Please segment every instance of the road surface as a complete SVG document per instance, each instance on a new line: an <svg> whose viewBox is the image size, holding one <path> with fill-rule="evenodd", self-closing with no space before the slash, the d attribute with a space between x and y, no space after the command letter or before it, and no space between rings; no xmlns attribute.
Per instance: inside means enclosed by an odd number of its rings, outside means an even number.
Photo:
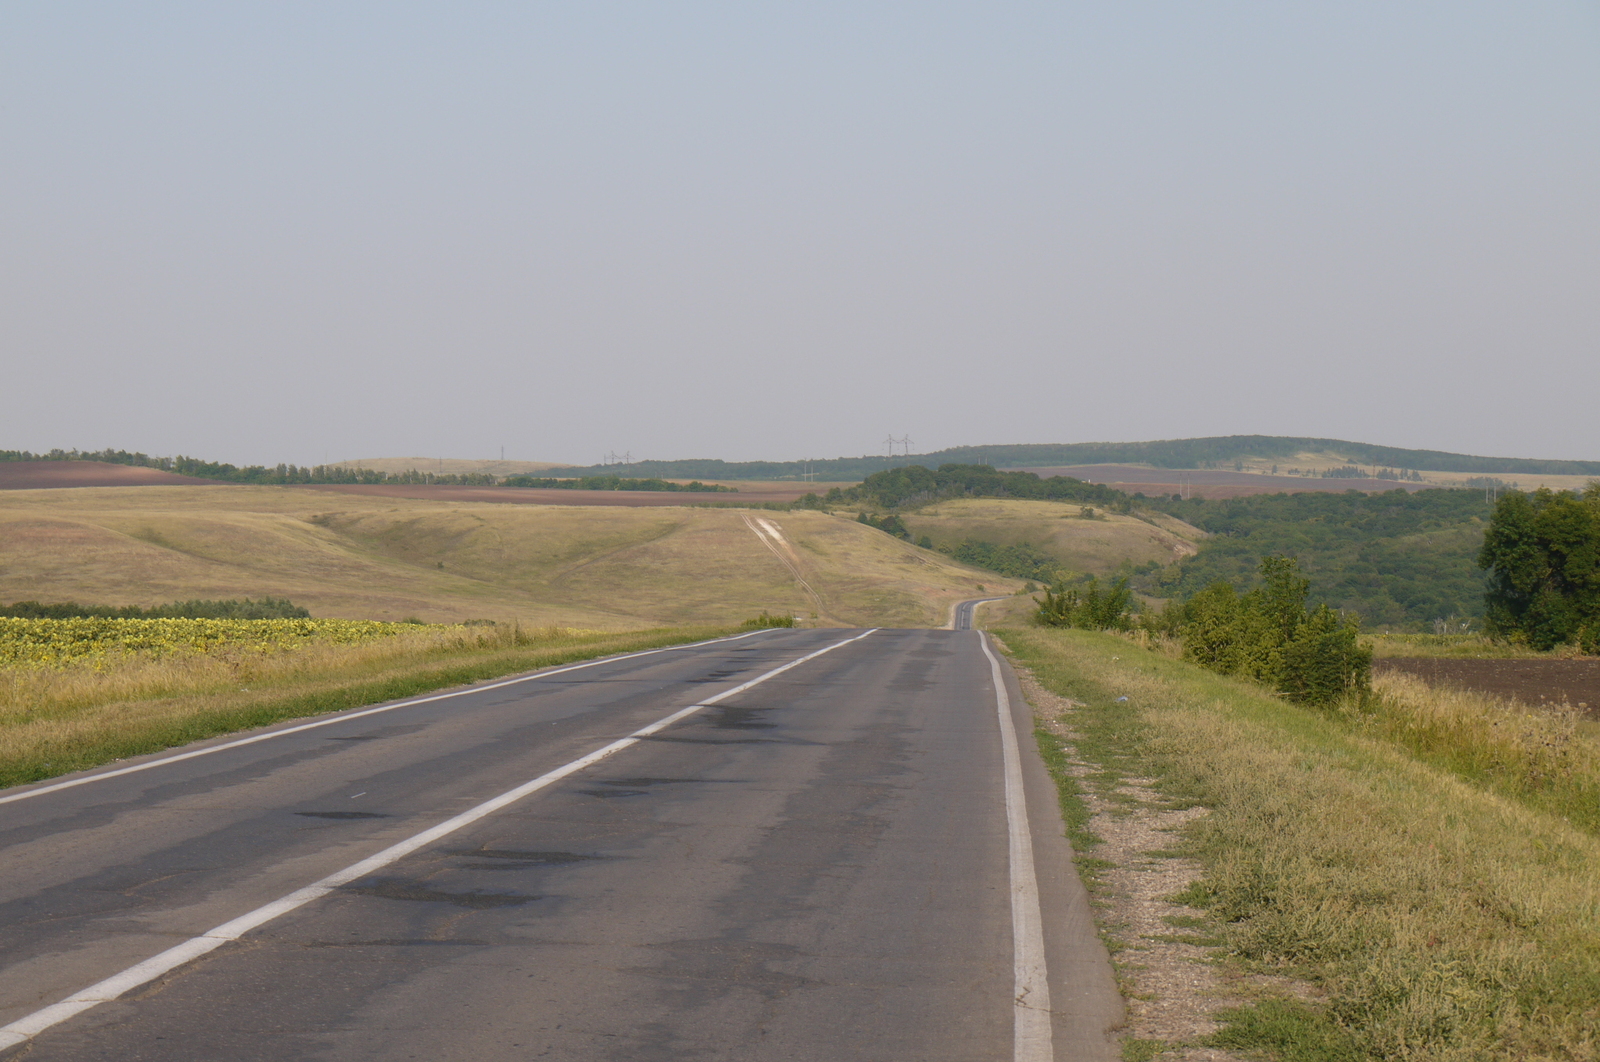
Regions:
<svg viewBox="0 0 1600 1062"><path fill-rule="evenodd" d="M1005 597L985 597L987 598L968 600L957 603L952 614L951 629L959 631L974 629L974 624L977 607L991 601L1005 600Z"/></svg>
<svg viewBox="0 0 1600 1062"><path fill-rule="evenodd" d="M126 763L0 796L0 1056L39 1062L298 1060L705 1060L846 1062L1109 1059L1120 1003L1063 838L1057 806L1014 681L975 631L772 630L704 645L638 654L295 724Z"/></svg>

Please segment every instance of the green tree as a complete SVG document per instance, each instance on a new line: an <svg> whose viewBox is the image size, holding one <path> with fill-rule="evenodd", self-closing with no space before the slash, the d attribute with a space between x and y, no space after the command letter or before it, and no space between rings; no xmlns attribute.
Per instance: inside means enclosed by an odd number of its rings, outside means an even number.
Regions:
<svg viewBox="0 0 1600 1062"><path fill-rule="evenodd" d="M1596 482L1581 495L1542 489L1531 494L1515 492L1503 496L1494 509L1478 559L1478 566L1489 571L1484 627L1492 635L1522 642L1536 649L1549 649L1562 644L1573 644L1588 652L1600 652L1600 482Z"/></svg>

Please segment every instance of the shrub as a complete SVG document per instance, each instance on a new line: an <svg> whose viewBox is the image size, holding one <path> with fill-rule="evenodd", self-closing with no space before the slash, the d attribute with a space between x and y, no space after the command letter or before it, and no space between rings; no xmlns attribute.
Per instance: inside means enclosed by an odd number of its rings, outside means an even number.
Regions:
<svg viewBox="0 0 1600 1062"><path fill-rule="evenodd" d="M1323 604L1313 611L1305 607L1310 583L1300 575L1295 559L1275 556L1261 561L1262 585L1241 596L1230 583L1216 582L1190 599L1177 614L1170 606L1164 620L1178 619L1184 658L1216 672L1248 678L1272 687L1291 700L1327 706L1352 692L1363 697L1370 689L1371 648L1358 643L1359 625Z"/></svg>
<svg viewBox="0 0 1600 1062"><path fill-rule="evenodd" d="M759 615L745 620L741 626L745 628L759 629L774 628L792 628L796 626L796 621L794 615L773 615L763 610Z"/></svg>
<svg viewBox="0 0 1600 1062"><path fill-rule="evenodd" d="M1067 627L1091 630L1126 630L1131 628L1131 596L1126 579L1120 579L1102 594L1097 579L1091 578L1084 590L1070 588L1059 582L1045 592L1045 597L1034 617L1042 626Z"/></svg>

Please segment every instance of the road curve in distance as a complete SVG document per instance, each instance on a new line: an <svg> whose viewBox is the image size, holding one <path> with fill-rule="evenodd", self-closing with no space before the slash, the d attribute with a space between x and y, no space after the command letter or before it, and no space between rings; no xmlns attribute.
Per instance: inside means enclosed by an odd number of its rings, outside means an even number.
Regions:
<svg viewBox="0 0 1600 1062"><path fill-rule="evenodd" d="M959 602L954 606L950 630L972 630L975 618L977 607L984 603L1007 599L1004 597L987 597Z"/></svg>

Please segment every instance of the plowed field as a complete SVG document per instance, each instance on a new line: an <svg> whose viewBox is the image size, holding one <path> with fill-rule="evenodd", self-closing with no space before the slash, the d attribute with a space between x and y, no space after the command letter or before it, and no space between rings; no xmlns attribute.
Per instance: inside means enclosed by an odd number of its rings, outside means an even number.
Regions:
<svg viewBox="0 0 1600 1062"><path fill-rule="evenodd" d="M1414 657L1410 658L1387 658L1374 661L1374 669L1403 671L1436 685L1457 687L1533 705L1567 703L1600 714L1600 658L1560 659L1463 659Z"/></svg>

